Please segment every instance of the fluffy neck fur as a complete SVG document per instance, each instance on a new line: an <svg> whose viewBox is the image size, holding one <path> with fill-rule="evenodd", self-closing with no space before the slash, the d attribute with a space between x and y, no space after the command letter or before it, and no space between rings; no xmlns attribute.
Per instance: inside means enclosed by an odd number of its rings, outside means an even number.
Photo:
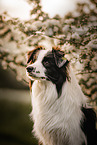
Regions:
<svg viewBox="0 0 97 145"><path fill-rule="evenodd" d="M32 103L33 109L32 114L34 122L34 131L36 135L43 143L43 145L80 145L84 142L86 141L85 136L80 127L80 123L82 118L81 106L86 103L86 99L81 90L78 84L71 68L69 68L69 74L71 78L70 83L67 79L64 83L62 88L62 92L60 98L58 98L58 93L57 95L56 87L52 82L48 81L34 81L32 89Z"/></svg>

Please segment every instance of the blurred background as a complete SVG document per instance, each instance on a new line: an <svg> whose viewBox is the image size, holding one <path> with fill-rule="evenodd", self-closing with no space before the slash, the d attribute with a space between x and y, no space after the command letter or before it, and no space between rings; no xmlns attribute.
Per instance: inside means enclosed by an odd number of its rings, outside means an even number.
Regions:
<svg viewBox="0 0 97 145"><path fill-rule="evenodd" d="M29 115L32 109L31 104L30 92L29 87L29 81L26 75L26 71L27 51L34 49L38 44L48 49L54 46L59 46L63 50L64 50L66 55L69 59L74 70L79 83L85 95L89 98L89 102L96 112L97 114L97 0L34 0L0 0L0 145L37 145L38 143L32 133L33 123Z"/></svg>

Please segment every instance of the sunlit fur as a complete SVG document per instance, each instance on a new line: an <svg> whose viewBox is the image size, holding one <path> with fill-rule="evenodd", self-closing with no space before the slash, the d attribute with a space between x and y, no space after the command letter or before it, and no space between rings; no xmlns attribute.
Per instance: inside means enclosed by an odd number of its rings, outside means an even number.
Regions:
<svg viewBox="0 0 97 145"><path fill-rule="evenodd" d="M35 70L32 74L34 73L34 77L30 75L30 79L34 80L32 88L32 107L33 107L31 115L33 119L34 123L34 127L33 131L35 135L43 145L93 145L91 144L87 144L87 138L84 132L82 131L81 126L84 121L84 114L81 109L82 106L85 106L87 100L78 84L74 74L70 65L70 62L66 68L68 72L70 79L69 81L67 77L66 79L62 85L62 90L59 97L56 87L56 84L49 80L45 74L46 68L45 69L42 63L43 58L45 57L48 51L46 50L40 50L39 55L37 59L33 64L29 64L28 67L30 66L31 67L36 68L37 72L39 70L40 73L36 73Z"/></svg>

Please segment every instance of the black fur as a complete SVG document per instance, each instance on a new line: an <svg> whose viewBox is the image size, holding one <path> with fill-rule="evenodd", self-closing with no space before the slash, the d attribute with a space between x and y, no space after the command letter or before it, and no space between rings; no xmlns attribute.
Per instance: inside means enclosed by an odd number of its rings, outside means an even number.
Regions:
<svg viewBox="0 0 97 145"><path fill-rule="evenodd" d="M96 115L94 111L90 108L87 109L87 108L82 107L81 109L84 115L84 120L82 120L81 125L81 127L87 138L87 142L88 144L86 145L97 145L97 137L96 122Z"/></svg>
<svg viewBox="0 0 97 145"><path fill-rule="evenodd" d="M45 68L46 68L46 72L45 73L48 79L49 80L56 85L57 93L58 91L58 96L62 95L61 94L62 87L63 83L67 80L65 79L68 78L68 74L67 73L66 68L69 62L67 59L66 63L60 68L58 67L56 63L56 58L57 56L57 60L62 58L63 56L63 51L61 54L61 51L56 50L55 49L56 53L55 55L54 50L49 52L48 51L47 55L43 58L42 63Z"/></svg>

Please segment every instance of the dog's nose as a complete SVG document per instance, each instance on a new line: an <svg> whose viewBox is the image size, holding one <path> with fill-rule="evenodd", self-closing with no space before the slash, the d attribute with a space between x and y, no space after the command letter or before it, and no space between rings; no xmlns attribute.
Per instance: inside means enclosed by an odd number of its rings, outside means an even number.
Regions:
<svg viewBox="0 0 97 145"><path fill-rule="evenodd" d="M31 67L26 67L27 71L30 73L34 68L30 66Z"/></svg>

